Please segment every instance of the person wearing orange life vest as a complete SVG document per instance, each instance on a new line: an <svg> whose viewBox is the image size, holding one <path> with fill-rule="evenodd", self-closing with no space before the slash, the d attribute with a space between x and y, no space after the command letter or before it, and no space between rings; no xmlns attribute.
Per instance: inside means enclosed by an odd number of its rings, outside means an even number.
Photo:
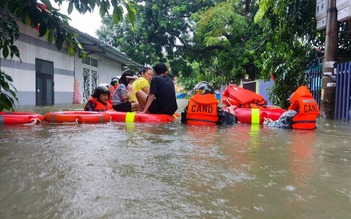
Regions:
<svg viewBox="0 0 351 219"><path fill-rule="evenodd" d="M316 127L316 120L320 113L319 107L316 101L313 97L309 90L306 86L302 85L293 93L289 99L290 103L288 110L293 110L297 112L297 114L293 117L292 122L292 128L295 129L315 129Z"/></svg>
<svg viewBox="0 0 351 219"><path fill-rule="evenodd" d="M110 85L106 84L99 84L95 89L93 95L92 93L92 97L89 99L84 108L85 111L104 111L112 109L112 105L107 101L110 99Z"/></svg>
<svg viewBox="0 0 351 219"><path fill-rule="evenodd" d="M234 125L237 121L236 116L228 112L223 111L222 109L218 107L218 102L214 95L214 90L212 86L205 81L199 83L194 87L195 95L189 99L188 105L181 114L181 122L186 124L197 125Z"/></svg>

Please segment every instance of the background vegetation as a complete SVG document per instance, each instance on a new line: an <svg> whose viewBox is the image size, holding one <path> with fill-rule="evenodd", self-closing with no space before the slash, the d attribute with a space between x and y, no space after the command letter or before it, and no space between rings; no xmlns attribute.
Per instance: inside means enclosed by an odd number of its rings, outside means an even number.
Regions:
<svg viewBox="0 0 351 219"><path fill-rule="evenodd" d="M210 1L202 0L152 0L148 1L140 0L131 1L71 0L68 9L70 13L74 8L82 13L90 11L99 6L100 14L104 17L102 27L97 33L100 40L115 47L137 62L152 65L157 62L167 62L171 68L171 72L186 89L190 89L200 81L208 81L218 88L221 84L225 84L232 80L237 83L247 75L251 80L258 79L269 80L273 75L275 82L271 89L270 100L276 105L283 107L287 105L286 99L297 87L305 82L304 70L316 57L317 52L323 52L325 31L316 31L315 6L316 0L214 0ZM1 32L0 50L5 58L20 55L14 43L18 36L18 28L12 17L8 13L15 15L20 18L23 23L39 28L39 36L46 36L50 43L54 43L60 50L64 41L68 42L68 50L70 54L82 48L74 35L69 33L67 26L67 17L53 8L48 0L41 0L45 5L44 9L36 0L5 0L0 3L3 18L0 23ZM344 60L351 56L351 26L349 21L339 22L339 46L338 53ZM0 77L1 86L0 109L12 109L16 90L9 85L12 79L2 71ZM109 8L113 8L113 14L107 15ZM124 13L129 20L123 20ZM53 0L60 3L64 0Z"/></svg>

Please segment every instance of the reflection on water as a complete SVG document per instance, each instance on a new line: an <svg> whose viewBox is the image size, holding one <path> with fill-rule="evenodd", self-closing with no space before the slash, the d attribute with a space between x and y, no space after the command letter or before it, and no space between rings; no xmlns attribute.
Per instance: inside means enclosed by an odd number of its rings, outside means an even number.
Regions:
<svg viewBox="0 0 351 219"><path fill-rule="evenodd" d="M206 218L351 218L351 150L350 123L322 120L315 131L274 129L242 124L230 127L201 127L180 125L180 121L168 124L126 124L122 123L53 125L43 124L31 126L8 126L0 127L0 218Z"/></svg>

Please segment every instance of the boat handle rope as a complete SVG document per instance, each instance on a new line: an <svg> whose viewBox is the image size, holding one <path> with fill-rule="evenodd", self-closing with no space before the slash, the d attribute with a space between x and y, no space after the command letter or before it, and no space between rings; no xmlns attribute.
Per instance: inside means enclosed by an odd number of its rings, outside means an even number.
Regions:
<svg viewBox="0 0 351 219"><path fill-rule="evenodd" d="M30 121L30 123L23 124L26 125L34 125L39 122L41 123L42 121L40 119L36 118L31 118Z"/></svg>

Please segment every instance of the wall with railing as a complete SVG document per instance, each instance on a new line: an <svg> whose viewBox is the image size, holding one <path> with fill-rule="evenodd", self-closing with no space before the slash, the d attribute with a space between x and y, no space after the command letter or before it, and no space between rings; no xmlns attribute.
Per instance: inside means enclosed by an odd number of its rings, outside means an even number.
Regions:
<svg viewBox="0 0 351 219"><path fill-rule="evenodd" d="M312 67L311 67L306 70L305 73L306 78L307 76L308 86L314 98L317 102L320 108L321 100L321 96L322 78L322 66L320 65Z"/></svg>
<svg viewBox="0 0 351 219"><path fill-rule="evenodd" d="M336 82L335 107L335 111L334 118L337 119L350 119L351 117L351 109L350 105L351 93L351 62L344 62L346 63L341 63L337 65L336 74Z"/></svg>
<svg viewBox="0 0 351 219"><path fill-rule="evenodd" d="M346 62L344 63L340 63L337 65L335 79L335 84L336 88L335 93L335 98L334 119L351 119L351 62ZM323 75L322 70L322 66L316 66L308 68L305 73L309 83L309 88L313 96L320 106L321 101L321 97L322 75Z"/></svg>

